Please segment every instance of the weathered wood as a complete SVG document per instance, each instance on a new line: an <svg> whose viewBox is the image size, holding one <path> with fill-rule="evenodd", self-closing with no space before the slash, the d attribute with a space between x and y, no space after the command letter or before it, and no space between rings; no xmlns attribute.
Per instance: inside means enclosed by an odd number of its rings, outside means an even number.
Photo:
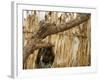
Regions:
<svg viewBox="0 0 100 80"><path fill-rule="evenodd" d="M41 41L46 37L50 35L55 34L59 32L64 32L62 31L68 30L84 22L88 20L90 16L89 14L78 14L77 18L67 23L57 25L53 23L49 23L45 22L44 21L40 22L40 27L38 31L34 34L33 35L30 40L29 40L27 44L24 48L23 59L23 68L26 68L24 67L26 62L26 61L30 54L32 54L34 50L45 47L53 46L55 46L50 43L45 42Z"/></svg>

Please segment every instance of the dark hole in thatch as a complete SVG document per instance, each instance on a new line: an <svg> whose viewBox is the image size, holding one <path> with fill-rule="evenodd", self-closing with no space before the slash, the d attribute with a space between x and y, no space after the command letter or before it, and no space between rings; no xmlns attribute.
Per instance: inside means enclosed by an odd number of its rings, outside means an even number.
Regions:
<svg viewBox="0 0 100 80"><path fill-rule="evenodd" d="M35 62L36 68L51 68L54 61L55 56L54 53L53 48L51 47L47 47L49 48L40 48L38 52L37 57Z"/></svg>

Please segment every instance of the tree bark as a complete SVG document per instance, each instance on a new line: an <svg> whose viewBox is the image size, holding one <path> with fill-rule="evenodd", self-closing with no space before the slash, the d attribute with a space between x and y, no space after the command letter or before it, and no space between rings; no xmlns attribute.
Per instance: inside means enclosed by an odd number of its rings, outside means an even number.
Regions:
<svg viewBox="0 0 100 80"><path fill-rule="evenodd" d="M33 35L30 40L29 40L27 45L24 47L23 60L23 69L25 69L25 64L30 54L32 54L34 50L45 47L49 47L54 46L54 45L48 42L49 43L41 41L46 37L50 35L55 34L59 32L64 32L62 31L68 30L84 22L88 20L90 16L90 14L87 14L79 13L76 19L73 20L69 22L57 25L53 23L49 23L45 22L44 21L40 22L40 27L38 31L34 34Z"/></svg>

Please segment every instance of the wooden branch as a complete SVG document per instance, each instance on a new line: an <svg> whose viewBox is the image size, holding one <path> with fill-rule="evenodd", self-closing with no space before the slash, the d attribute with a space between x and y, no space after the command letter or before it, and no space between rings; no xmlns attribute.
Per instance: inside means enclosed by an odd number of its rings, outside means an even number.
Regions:
<svg viewBox="0 0 100 80"><path fill-rule="evenodd" d="M50 43L42 42L42 38L43 39L48 36L54 34L59 33L57 32L62 32L66 30L68 30L84 22L88 20L90 16L89 14L78 14L77 18L67 23L57 25L53 23L51 24L52 23L47 23L43 21L43 22L40 23L40 29L34 34L33 35L30 40L29 40L27 45L24 47L23 60L23 69L25 65L24 64L26 61L29 55L33 53L34 50L44 47L48 47L51 46L49 47L54 46Z"/></svg>

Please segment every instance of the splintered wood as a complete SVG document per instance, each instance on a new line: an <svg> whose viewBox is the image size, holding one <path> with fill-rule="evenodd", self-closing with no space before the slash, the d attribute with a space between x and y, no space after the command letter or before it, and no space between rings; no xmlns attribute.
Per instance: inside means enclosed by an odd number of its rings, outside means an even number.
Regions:
<svg viewBox="0 0 100 80"><path fill-rule="evenodd" d="M90 19L82 23L75 27L68 30L51 35L49 35L41 41L44 41L48 43L48 42L53 44L54 45L53 48L55 56L55 58L52 67L55 68L62 67L66 67L83 66L90 66L91 64L91 33L91 25ZM48 11L50 12L40 11L29 11L25 10L23 13L24 18L23 21L23 45L24 47L27 46L28 42L31 38L33 34L34 34L38 31L40 27L40 23L43 21L47 22L48 23L55 23L53 24L57 25L69 22L77 18L78 17L77 14L79 13L63 12L54 12ZM30 55L27 60L26 63L22 63L26 65L24 68L25 69L31 69L36 68L35 65L35 61L38 53L38 49L34 51L33 54ZM87 13L82 13L85 14Z"/></svg>

